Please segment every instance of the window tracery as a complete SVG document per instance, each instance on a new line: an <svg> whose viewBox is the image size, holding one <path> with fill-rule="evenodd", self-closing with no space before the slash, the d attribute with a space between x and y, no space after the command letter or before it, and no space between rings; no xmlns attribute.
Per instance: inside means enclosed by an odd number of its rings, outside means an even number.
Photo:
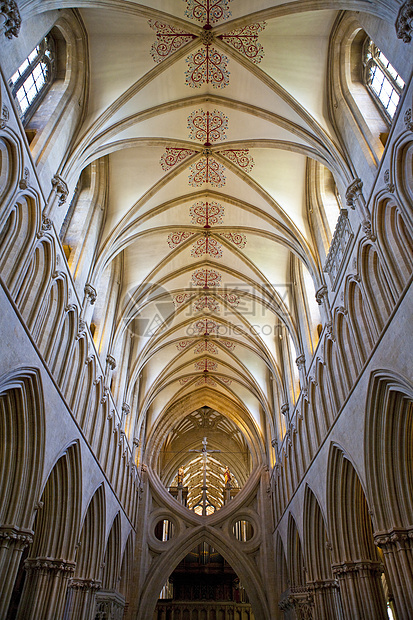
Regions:
<svg viewBox="0 0 413 620"><path fill-rule="evenodd" d="M49 34L39 43L19 67L10 79L9 83L23 124L26 125L38 107L52 83L55 75L55 43L53 37Z"/></svg>
<svg viewBox="0 0 413 620"><path fill-rule="evenodd" d="M366 39L364 47L364 58L363 62L364 72L364 81L367 88L378 108L387 121L391 123L395 114L401 95L404 86L404 82L396 70L387 59L383 53L374 43L371 39Z"/></svg>

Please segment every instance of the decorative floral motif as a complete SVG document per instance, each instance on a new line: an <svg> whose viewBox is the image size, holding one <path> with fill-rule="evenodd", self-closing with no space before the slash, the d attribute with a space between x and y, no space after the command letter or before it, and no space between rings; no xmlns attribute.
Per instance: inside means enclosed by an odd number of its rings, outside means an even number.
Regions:
<svg viewBox="0 0 413 620"><path fill-rule="evenodd" d="M175 231L177 232L170 233L167 238L168 244L171 249L175 248L183 242L195 234L195 233L188 231Z"/></svg>
<svg viewBox="0 0 413 620"><path fill-rule="evenodd" d="M179 379L179 383L182 385L184 385L188 383L192 378L193 377L186 377Z"/></svg>
<svg viewBox="0 0 413 620"><path fill-rule="evenodd" d="M217 370L218 366L218 364L214 361L208 358L204 358L206 359L195 362L194 366L195 370L200 370L206 372Z"/></svg>
<svg viewBox="0 0 413 620"><path fill-rule="evenodd" d="M217 23L218 21L227 19L231 16L231 12L229 9L229 3L232 0L186 0L187 5L187 9L185 10L185 14L188 18L197 20L208 25Z"/></svg>
<svg viewBox="0 0 413 620"><path fill-rule="evenodd" d="M218 324L214 321L210 319L206 318L193 323L193 329L200 334L202 333L203 335L208 336L212 333L216 333L218 330Z"/></svg>
<svg viewBox="0 0 413 620"><path fill-rule="evenodd" d="M176 308L184 303L192 297L192 295L188 293L179 293L173 297L173 302Z"/></svg>
<svg viewBox="0 0 413 620"><path fill-rule="evenodd" d="M225 301L230 305L234 305L232 306L238 305L238 304L240 300L239 296L234 293L221 293L223 294L219 294L219 297Z"/></svg>
<svg viewBox="0 0 413 620"><path fill-rule="evenodd" d="M217 300L213 297L206 295L195 301L193 305L194 310L197 311L209 310L212 312L220 312L220 306Z"/></svg>
<svg viewBox="0 0 413 620"><path fill-rule="evenodd" d="M190 209L191 223L200 225L207 229L216 224L223 224L224 208L218 203L214 201L210 203L201 201L194 204Z"/></svg>
<svg viewBox="0 0 413 620"><path fill-rule="evenodd" d="M149 24L152 29L156 31L157 40L152 46L150 51L153 59L157 63L159 63L166 58L175 52L184 45L190 41L196 38L196 35L188 33L176 27L153 20L149 20Z"/></svg>
<svg viewBox="0 0 413 620"><path fill-rule="evenodd" d="M226 340L220 339L219 341L221 345L227 349L227 350L234 351L235 347L236 349L236 345L234 342Z"/></svg>
<svg viewBox="0 0 413 620"><path fill-rule="evenodd" d="M213 112L205 112L201 109L193 112L189 115L188 120L189 138L203 143L207 146L216 141L221 141L226 139L226 131L228 128L228 117L219 110L213 110Z"/></svg>
<svg viewBox="0 0 413 620"><path fill-rule="evenodd" d="M266 24L265 22L261 22L235 29L227 34L219 35L219 38L231 46L237 51L253 62L256 63L260 63L264 55L264 51L262 46L258 41L258 33L264 30Z"/></svg>
<svg viewBox="0 0 413 620"><path fill-rule="evenodd" d="M220 380L224 383L228 385L231 385L232 384L232 380L226 377L220 377Z"/></svg>
<svg viewBox="0 0 413 620"><path fill-rule="evenodd" d="M219 286L221 282L222 277L220 273L212 269L197 269L192 275L192 283L196 286L203 286L204 289L207 289L211 287Z"/></svg>
<svg viewBox="0 0 413 620"><path fill-rule="evenodd" d="M249 155L249 149L232 149L228 150L220 151L220 153L230 161L240 167L244 172L248 173L252 170L254 163L253 157Z"/></svg>
<svg viewBox="0 0 413 620"><path fill-rule="evenodd" d="M166 148L165 153L161 156L160 163L163 170L168 171L172 167L181 162L191 155L195 154L197 152L192 150L183 148L182 149L174 148Z"/></svg>
<svg viewBox="0 0 413 620"><path fill-rule="evenodd" d="M187 85L193 88L199 88L205 83L211 83L214 88L223 88L229 84L229 77L230 73L227 69L228 57L209 45L207 45L194 53L189 55L186 59L188 65L188 69L185 73Z"/></svg>
<svg viewBox="0 0 413 620"><path fill-rule="evenodd" d="M207 254L214 258L222 258L222 246L216 239L209 236L209 234L205 234L202 238L197 239L192 248L191 253L192 257L199 257L205 254Z"/></svg>
<svg viewBox="0 0 413 620"><path fill-rule="evenodd" d="M209 385L213 387L216 386L216 382L209 376L205 374L205 375L200 378L196 383L196 386L207 385Z"/></svg>
<svg viewBox="0 0 413 620"><path fill-rule="evenodd" d="M229 232L231 233L220 233L220 237L221 236L230 241L240 249L244 248L247 242L246 234L242 233L233 233Z"/></svg>
<svg viewBox="0 0 413 620"><path fill-rule="evenodd" d="M219 350L214 343L209 340L205 339L197 344L193 351L196 354L207 352L211 353L212 354L218 354Z"/></svg>
<svg viewBox="0 0 413 620"><path fill-rule="evenodd" d="M183 340L178 343L177 342L176 348L177 346L178 351L182 351L192 345L193 341L192 339L186 339L188 340Z"/></svg>
<svg viewBox="0 0 413 620"><path fill-rule="evenodd" d="M219 188L225 186L226 178L224 174L225 167L212 158L208 156L207 157L203 157L195 164L191 165L190 170L190 174L188 180L189 184L194 187L198 187L206 183L210 183L211 186Z"/></svg>

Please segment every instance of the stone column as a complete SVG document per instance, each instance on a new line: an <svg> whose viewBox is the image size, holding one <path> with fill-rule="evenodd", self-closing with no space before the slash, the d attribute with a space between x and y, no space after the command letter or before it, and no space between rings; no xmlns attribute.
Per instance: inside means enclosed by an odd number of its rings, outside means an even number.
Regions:
<svg viewBox="0 0 413 620"><path fill-rule="evenodd" d="M17 615L17 620L54 620L63 617L68 581L73 575L75 568L75 563L62 559L40 558L28 558L24 564L27 574L22 596Z"/></svg>
<svg viewBox="0 0 413 620"><path fill-rule="evenodd" d="M68 618L75 620L94 620L96 607L96 593L101 587L101 582L91 579L73 578L69 584L70 599L68 607Z"/></svg>
<svg viewBox="0 0 413 620"><path fill-rule="evenodd" d="M32 541L33 531L22 529L14 525L4 525L0 527L0 618L6 618L8 608L14 585L17 575L23 551Z"/></svg>
<svg viewBox="0 0 413 620"><path fill-rule="evenodd" d="M319 580L308 583L309 589L312 593L314 600L314 613L317 620L342 620L343 616L338 581L331 579L333 580Z"/></svg>
<svg viewBox="0 0 413 620"><path fill-rule="evenodd" d="M279 608L283 611L285 620L313 620L314 616L314 599L309 588L306 586L294 586L284 593L279 603Z"/></svg>
<svg viewBox="0 0 413 620"><path fill-rule="evenodd" d="M95 620L122 620L124 616L125 598L120 593L115 590L101 590L96 593L96 613Z"/></svg>
<svg viewBox="0 0 413 620"><path fill-rule="evenodd" d="M397 616L399 618L413 618L413 528L408 529L395 529L385 532L374 533L374 543L382 550L390 589L393 598Z"/></svg>
<svg viewBox="0 0 413 620"><path fill-rule="evenodd" d="M388 620L386 605L381 579L381 575L383 571L383 567L381 563L367 560L353 562L351 561L332 566L333 572L339 583L344 617L345 620L355 620L355 618L370 618L376 620Z"/></svg>

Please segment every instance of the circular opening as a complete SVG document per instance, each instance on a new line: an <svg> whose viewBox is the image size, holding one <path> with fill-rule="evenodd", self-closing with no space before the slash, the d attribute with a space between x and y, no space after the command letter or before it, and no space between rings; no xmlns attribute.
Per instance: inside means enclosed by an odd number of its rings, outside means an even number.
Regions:
<svg viewBox="0 0 413 620"><path fill-rule="evenodd" d="M240 520L233 524L233 534L237 540L243 542L247 542L253 537L254 531L253 527L250 521L244 520Z"/></svg>
<svg viewBox="0 0 413 620"><path fill-rule="evenodd" d="M164 542L173 538L174 534L174 524L170 520L166 519L161 519L156 523L154 531L155 537L160 541Z"/></svg>

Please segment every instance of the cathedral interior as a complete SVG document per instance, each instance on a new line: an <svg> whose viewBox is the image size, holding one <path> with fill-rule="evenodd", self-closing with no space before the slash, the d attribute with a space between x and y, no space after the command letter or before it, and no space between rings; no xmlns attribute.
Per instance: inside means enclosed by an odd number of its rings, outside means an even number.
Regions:
<svg viewBox="0 0 413 620"><path fill-rule="evenodd" d="M2 0L0 10L0 620L411 620L413 616L413 296L411 291L413 267L413 0Z"/></svg>

